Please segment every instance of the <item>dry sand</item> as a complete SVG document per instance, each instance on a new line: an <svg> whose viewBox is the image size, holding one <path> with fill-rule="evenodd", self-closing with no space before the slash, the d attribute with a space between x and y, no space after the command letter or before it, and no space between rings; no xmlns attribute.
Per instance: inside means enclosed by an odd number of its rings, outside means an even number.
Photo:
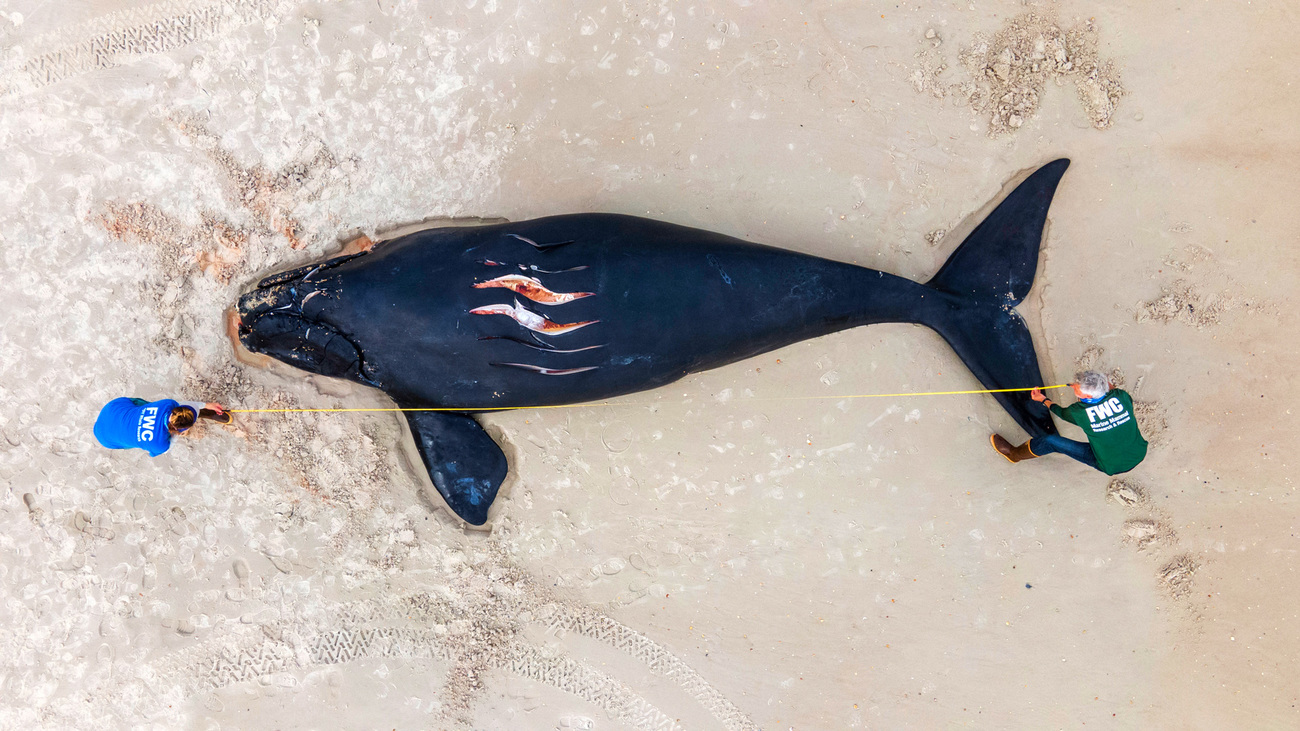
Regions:
<svg viewBox="0 0 1300 731"><path fill-rule="evenodd" d="M0 7L0 467L0 724L7 728L849 729L854 728L1293 728L1300 724L1297 500L1294 473L1297 250L1297 8L1293 3L881 2L393 2L11 0ZM606 211L646 215L922 278L936 270L984 205L1018 172L1062 155L1074 158L1055 201L1035 293L1024 305L1052 383L1087 365L1113 372L1137 398L1153 451L1141 467L1117 483L1057 457L1012 467L988 449L989 430L1016 430L988 397L774 402L768 398L975 388L976 383L934 333L909 326L876 326L804 343L611 406L486 416L515 470L489 531L468 531L419 491L392 414L249 416L232 429L205 428L161 457L101 450L89 432L99 406L116 395L175 395L245 406L385 406L373 390L235 363L222 330L222 312L258 275L320 257L362 232L374 236L431 218Z"/></svg>

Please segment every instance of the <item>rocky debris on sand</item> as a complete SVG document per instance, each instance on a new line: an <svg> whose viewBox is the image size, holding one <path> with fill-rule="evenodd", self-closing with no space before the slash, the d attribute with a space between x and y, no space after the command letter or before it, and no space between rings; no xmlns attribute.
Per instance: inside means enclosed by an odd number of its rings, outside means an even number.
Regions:
<svg viewBox="0 0 1300 731"><path fill-rule="evenodd" d="M959 62L971 78L960 83L945 85L939 78L949 67L939 50L942 41L933 30L926 32L922 50L917 52L918 65L912 72L909 79L918 92L941 98L953 95L979 115L987 118L987 133L992 138L1015 131L1038 111L1047 81L1054 81L1059 86L1073 81L1079 99L1093 127L1103 130L1111 125L1119 99L1126 93L1114 62L1098 58L1098 32L1091 19L1065 29L1051 13L1027 12L1011 19L995 35L976 34L972 43L959 52Z"/></svg>

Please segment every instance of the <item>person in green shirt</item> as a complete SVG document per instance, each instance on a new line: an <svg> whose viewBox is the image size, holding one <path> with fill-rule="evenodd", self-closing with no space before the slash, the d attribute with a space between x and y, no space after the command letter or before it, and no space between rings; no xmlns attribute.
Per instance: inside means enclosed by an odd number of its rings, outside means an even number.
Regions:
<svg viewBox="0 0 1300 731"><path fill-rule="evenodd" d="M1094 371L1086 371L1077 375L1072 387L1079 402L1063 408L1047 399L1039 389L1031 391L1031 398L1046 405L1054 415L1083 429L1088 439L1087 444L1053 434L1034 438L1019 446L1014 446L999 434L992 434L991 439L994 449L1014 463L1052 453L1063 454L1109 475L1114 475L1130 471L1146 457L1148 444L1139 431L1131 396L1121 389L1113 388L1105 375Z"/></svg>

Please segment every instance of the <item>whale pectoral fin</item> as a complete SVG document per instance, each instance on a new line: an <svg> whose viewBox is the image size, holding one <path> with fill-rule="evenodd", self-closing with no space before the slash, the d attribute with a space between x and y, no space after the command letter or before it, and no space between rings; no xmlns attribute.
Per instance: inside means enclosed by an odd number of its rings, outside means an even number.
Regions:
<svg viewBox="0 0 1300 731"><path fill-rule="evenodd" d="M446 503L457 516L473 525L482 525L487 522L488 512L508 471L507 460L502 450L473 417L463 413L410 411L405 413L416 447L433 484Z"/></svg>

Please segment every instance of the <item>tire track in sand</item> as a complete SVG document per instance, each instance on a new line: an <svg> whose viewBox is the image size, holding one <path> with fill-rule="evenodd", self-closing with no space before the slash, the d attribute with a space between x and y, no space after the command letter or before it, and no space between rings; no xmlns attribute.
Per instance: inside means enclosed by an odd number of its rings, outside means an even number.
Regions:
<svg viewBox="0 0 1300 731"><path fill-rule="evenodd" d="M0 98L28 92L93 71L116 67L144 56L167 52L230 32L237 28L283 14L293 3L282 0L228 0L224 2L204 2L196 0L171 0L143 7L119 11L36 38L29 45L33 50L20 57L7 60L0 69Z"/></svg>
<svg viewBox="0 0 1300 731"><path fill-rule="evenodd" d="M494 667L561 690L604 710L624 724L648 731L677 731L682 726L619 679L553 648L533 645L518 634L499 646L461 647L436 620L434 628L383 626L412 616L401 600L387 607L359 606L352 611L340 606L347 625L328 627L297 642L265 641L238 649L227 647L189 665L195 692L251 681L271 682L277 676L307 667L342 664L366 658L429 658L472 667ZM590 607L551 601L537 604L522 597L517 606L505 610L560 637L569 632L609 645L643 664L652 673L671 679L715 718L728 731L757 731L757 726L697 672L657 642ZM441 614L436 608L430 618Z"/></svg>

